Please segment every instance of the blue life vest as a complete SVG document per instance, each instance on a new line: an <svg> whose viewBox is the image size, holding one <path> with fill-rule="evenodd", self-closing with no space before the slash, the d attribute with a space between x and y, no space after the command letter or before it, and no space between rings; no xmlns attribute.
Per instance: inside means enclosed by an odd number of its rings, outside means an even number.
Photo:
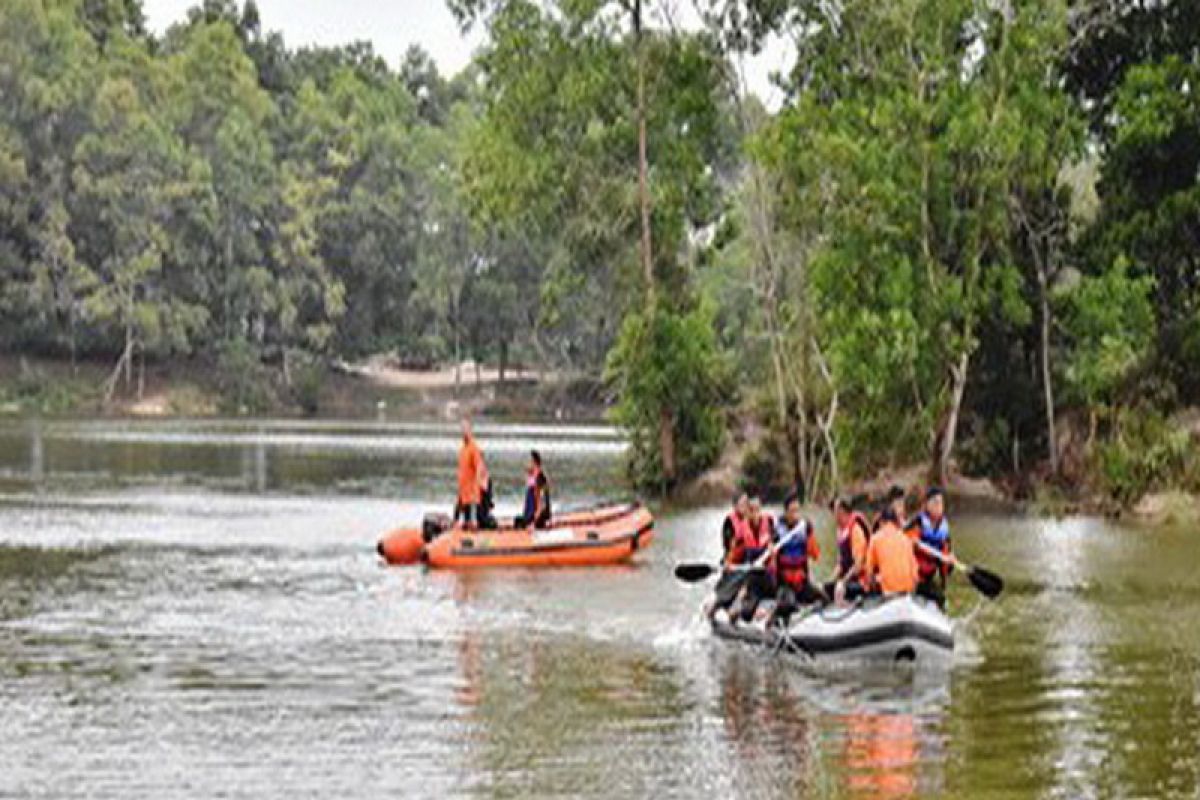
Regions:
<svg viewBox="0 0 1200 800"><path fill-rule="evenodd" d="M944 515L936 527L927 513L923 511L918 514L917 519L920 531L920 541L934 550L944 553L949 551L950 533L948 523ZM915 554L917 558L920 578L924 580L939 570L944 574L947 570L946 566L923 551L917 548Z"/></svg>
<svg viewBox="0 0 1200 800"><path fill-rule="evenodd" d="M950 536L948 523L944 515L936 527L934 526L928 514L923 511L918 514L918 520L920 528L920 538L922 542L939 551L948 543Z"/></svg>
<svg viewBox="0 0 1200 800"><path fill-rule="evenodd" d="M809 545L809 538L812 534L811 524L803 518L797 524L796 528L789 530L783 520L779 521L776 530L776 541L782 541L791 535L792 539L778 548L775 563L776 577L779 582L798 588L803 587L807 582L808 577Z"/></svg>

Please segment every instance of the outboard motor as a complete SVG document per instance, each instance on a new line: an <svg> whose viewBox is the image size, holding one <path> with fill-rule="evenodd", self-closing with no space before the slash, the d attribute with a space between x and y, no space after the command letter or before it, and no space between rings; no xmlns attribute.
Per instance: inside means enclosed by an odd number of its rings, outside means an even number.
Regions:
<svg viewBox="0 0 1200 800"><path fill-rule="evenodd" d="M425 543L429 543L434 539L451 528L453 521L448 515L440 513L431 513L426 514L422 521L422 534Z"/></svg>

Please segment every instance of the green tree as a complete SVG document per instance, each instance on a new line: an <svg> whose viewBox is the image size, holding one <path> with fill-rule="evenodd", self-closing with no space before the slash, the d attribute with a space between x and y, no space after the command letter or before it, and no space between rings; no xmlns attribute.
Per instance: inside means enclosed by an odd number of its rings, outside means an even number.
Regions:
<svg viewBox="0 0 1200 800"><path fill-rule="evenodd" d="M531 229L548 243L540 322L550 332L581 331L592 341L611 341L620 318L641 309L651 316L678 315L680 325L694 312L689 272L694 255L691 234L715 221L720 209L716 180L731 149L732 134L721 113L725 73L718 51L706 36L655 33L645 29L642 2L562 4L547 12L531 2L469 2L456 4L465 19L485 16L491 40L479 63L491 92L483 124L477 128L466 169L478 220L510 229ZM662 405L653 423L660 454L656 462L669 486L681 475L675 456L680 421L671 405ZM640 391L644 385L633 376L618 377L619 367L636 362L622 357L609 372L625 391ZM643 346L659 346L663 337L635 337ZM581 351L568 346L565 353L569 361ZM645 415L625 415L645 425Z"/></svg>
<svg viewBox="0 0 1200 800"><path fill-rule="evenodd" d="M898 0L886 3L848 2L834 11L823 5L802 5L788 18L809 31L791 78L795 100L764 139L767 162L790 182L782 210L782 223L816 245L805 262L816 319L833 378L849 408L839 419L851 462L865 466L875 453L895 454L929 445L934 474L946 478L980 341L980 321L997 316L1019 327L1030 317L1016 251L1012 197L1052 186L1057 168L1077 140L1044 131L1046 120L1064 116L1053 75L1054 57L1066 35L1066 10L1062 3L1016 3L997 9L962 0Z"/></svg>
<svg viewBox="0 0 1200 800"><path fill-rule="evenodd" d="M173 255L172 224L182 207L202 200L203 185L192 170L182 142L147 108L132 81L117 76L103 80L95 99L94 128L79 144L79 164L72 178L77 188L76 215L86 233L81 252L97 276L98 285L84 304L89 318L116 334L121 342L121 354L108 384L107 397L111 397L122 373L129 387L135 355L144 363L146 351L186 350L208 320L205 307L165 291L164 264Z"/></svg>
<svg viewBox="0 0 1200 800"><path fill-rule="evenodd" d="M725 437L722 399L727 392L722 357L716 347L711 315L704 307L684 314L657 305L645 310L633 310L625 317L619 337L608 359L608 375L619 391L613 417L631 432L630 476L637 485L669 489L670 474L661 462L664 453L657 435L662 413L670 414L680 447L673 453L680 475L693 475L716 461Z"/></svg>
<svg viewBox="0 0 1200 800"><path fill-rule="evenodd" d="M1091 439L1095 437L1096 409L1113 404L1136 373L1144 368L1152 352L1155 320L1150 298L1154 286L1152 277L1131 275L1127 262L1119 261L1099 275L1082 277L1078 285L1060 293L1058 300L1062 307L1062 323L1069 342L1069 355L1065 371L1066 384L1077 400L1092 411Z"/></svg>
<svg viewBox="0 0 1200 800"><path fill-rule="evenodd" d="M74 358L83 300L94 280L85 265L77 259L71 231L70 182L78 140L87 132L98 56L95 45L77 19L75 3L46 4L32 0L20 0L6 6L0 18L0 94L6 99L0 106L0 306L9 325L0 325L0 333L23 342L33 341L48 349L66 348Z"/></svg>

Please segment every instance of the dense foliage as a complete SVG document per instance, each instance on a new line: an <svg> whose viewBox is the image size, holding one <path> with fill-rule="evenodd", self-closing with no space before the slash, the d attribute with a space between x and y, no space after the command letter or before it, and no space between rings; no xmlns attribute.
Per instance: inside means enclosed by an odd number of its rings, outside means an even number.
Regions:
<svg viewBox="0 0 1200 800"><path fill-rule="evenodd" d="M478 118L471 73L448 83L422 52L413 50L394 72L367 45L291 52L277 35L263 35L253 3L240 8L231 0L208 0L158 40L145 34L137 1L16 0L0 9L0 337L8 349L115 360L110 390L130 391L134 365L195 354L227 368L230 380L247 385L269 366L291 384L294 365L397 348L403 359L428 364L453 355L491 357L537 323L537 283L526 253L472 224L461 178L462 154Z"/></svg>
<svg viewBox="0 0 1200 800"><path fill-rule="evenodd" d="M1190 435L1172 420L1200 398L1200 26L1195 3L1097 0L703 0L704 27L670 25L669 5L642 0L451 0L461 23L482 28L485 42L466 71L449 81L416 49L392 69L366 45L291 51L277 34L263 33L253 2L205 0L161 38L146 33L138 0L9 0L0 13L0 347L61 357L105 359L115 367L104 392L134 391L136 366L188 356L211 360L238 406L264 407L263 383L283 382L297 403L313 409L323 363L390 350L414 365L484 358L605 378L614 395L614 417L632 432L632 475L642 484L667 487L712 465L721 452L729 419L754 419L747 465L757 481L798 482L817 495L873 470L920 462L940 479L956 471L1095 487L1125 504L1154 488L1193 481ZM797 42L794 64L778 79L787 99L771 112L737 86L738 61L772 35Z"/></svg>

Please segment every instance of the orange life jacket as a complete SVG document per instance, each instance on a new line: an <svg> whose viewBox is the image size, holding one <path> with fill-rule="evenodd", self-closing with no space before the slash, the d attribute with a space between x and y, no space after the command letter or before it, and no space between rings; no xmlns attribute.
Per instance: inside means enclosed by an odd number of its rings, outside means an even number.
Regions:
<svg viewBox="0 0 1200 800"><path fill-rule="evenodd" d="M858 512L851 512L848 524L844 527L837 530L836 540L839 558L839 568L842 575L848 576L853 567L855 562L853 550L853 533L856 527L862 530L868 545L871 534L871 528L865 516Z"/></svg>
<svg viewBox="0 0 1200 800"><path fill-rule="evenodd" d="M743 563L750 563L758 559L770 545L773 529L773 521L770 516L764 514L759 517L758 526L752 526L748 520L739 516L733 517L734 536L730 556L730 563L736 564Z"/></svg>

